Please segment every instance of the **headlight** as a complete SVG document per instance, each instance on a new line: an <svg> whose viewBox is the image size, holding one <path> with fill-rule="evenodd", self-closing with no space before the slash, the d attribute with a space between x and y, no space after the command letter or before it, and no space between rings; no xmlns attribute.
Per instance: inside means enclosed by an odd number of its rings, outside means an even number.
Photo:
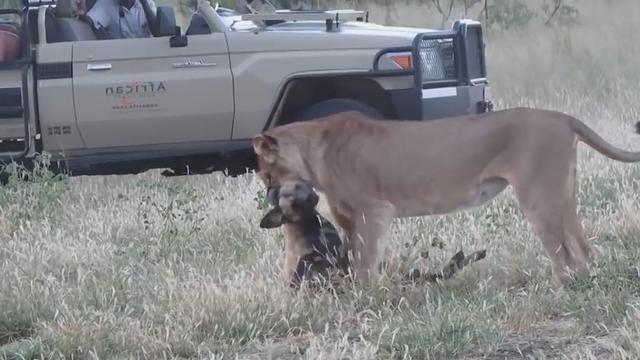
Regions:
<svg viewBox="0 0 640 360"><path fill-rule="evenodd" d="M420 44L420 49L419 49L421 72L423 81L427 81L440 80L444 79L444 70L439 51L439 44L437 40L422 40Z"/></svg>
<svg viewBox="0 0 640 360"><path fill-rule="evenodd" d="M420 54L420 63L422 79L423 83L432 81L451 80L456 80L453 46L451 41L431 40L420 40L419 56Z"/></svg>

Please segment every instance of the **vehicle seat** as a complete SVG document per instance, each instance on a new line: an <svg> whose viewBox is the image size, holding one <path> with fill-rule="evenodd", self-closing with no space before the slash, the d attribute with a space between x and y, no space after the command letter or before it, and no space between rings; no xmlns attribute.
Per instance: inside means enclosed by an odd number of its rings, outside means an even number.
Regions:
<svg viewBox="0 0 640 360"><path fill-rule="evenodd" d="M87 11L91 10L93 6L94 6L97 1L98 0L85 0L85 4Z"/></svg>
<svg viewBox="0 0 640 360"><path fill-rule="evenodd" d="M20 56L21 48L19 31L17 29L13 24L7 23L0 23L0 62L5 61L17 60Z"/></svg>
<svg viewBox="0 0 640 360"><path fill-rule="evenodd" d="M57 28L57 33L53 42L76 41L96 40L97 39L96 35L88 24L78 19L75 15L75 0L59 0L56 4L55 12Z"/></svg>
<svg viewBox="0 0 640 360"><path fill-rule="evenodd" d="M202 15L198 14L199 13L194 13L191 19L185 35L211 34L211 31L208 24Z"/></svg>

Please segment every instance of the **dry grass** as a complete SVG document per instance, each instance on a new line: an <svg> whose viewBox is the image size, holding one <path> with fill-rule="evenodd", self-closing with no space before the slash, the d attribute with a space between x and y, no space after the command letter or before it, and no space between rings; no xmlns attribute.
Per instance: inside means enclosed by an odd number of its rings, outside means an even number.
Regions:
<svg viewBox="0 0 640 360"><path fill-rule="evenodd" d="M632 359L640 357L640 272L639 166L615 163L581 145L579 168L579 204L585 230L597 252L591 279L572 283L565 298L556 296L548 289L549 263L541 245L522 216L510 191L483 208L454 215L397 220L393 226L388 261L408 267L418 264L421 251L430 250L433 268L444 261L458 249L488 249L488 257L442 285L403 289L389 278L380 287L365 290L353 288L338 296L290 293L280 281L279 271L282 240L278 231L262 231L256 226L262 212L255 197L263 188L252 175L229 179L219 175L164 179L154 172L139 176L85 177L54 181L41 174L34 183L15 182L0 190L0 273L0 342L7 358L119 359L124 358L358 359L389 358L405 359L510 358ZM640 139L630 131L638 115L640 57L635 29L640 25L640 5L634 0L601 3L583 1L583 24L568 29L528 29L512 34L490 34L488 51L493 90L499 108L526 105L561 110L579 116L613 142L626 148L639 148Z"/></svg>

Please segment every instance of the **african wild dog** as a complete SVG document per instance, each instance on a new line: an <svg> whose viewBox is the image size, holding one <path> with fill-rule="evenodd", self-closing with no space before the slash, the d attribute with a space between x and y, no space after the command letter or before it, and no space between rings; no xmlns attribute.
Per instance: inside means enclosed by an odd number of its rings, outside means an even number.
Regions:
<svg viewBox="0 0 640 360"><path fill-rule="evenodd" d="M263 218L260 223L260 228L275 228L283 225L285 244L284 278L293 287L298 287L303 279L327 280L334 275L347 275L348 260L339 234L331 222L319 214L315 208L319 200L318 196L307 182L289 181L270 188L267 195L268 202L274 207Z"/></svg>
<svg viewBox="0 0 640 360"><path fill-rule="evenodd" d="M285 250L284 278L293 288L298 288L303 279L317 280L328 280L335 275L345 276L350 273L349 260L342 240L338 232L331 222L319 214L316 208L319 198L308 182L300 181L289 181L276 184L268 189L267 200L274 207L263 218L260 223L260 228L275 228L284 225ZM465 256L462 250L455 254L441 271L423 273L416 269L403 275L404 280L416 283L425 281L434 282L451 278L460 270L469 264L482 259L486 256L486 250L481 250Z"/></svg>

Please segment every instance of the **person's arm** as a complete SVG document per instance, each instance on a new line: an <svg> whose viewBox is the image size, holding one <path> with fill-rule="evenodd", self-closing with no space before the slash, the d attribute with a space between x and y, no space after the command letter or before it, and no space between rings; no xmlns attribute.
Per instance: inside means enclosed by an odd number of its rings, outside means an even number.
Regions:
<svg viewBox="0 0 640 360"><path fill-rule="evenodd" d="M156 17L156 6L154 0L139 0L143 8L147 22L148 28L151 33L153 37L158 36L158 31Z"/></svg>
<svg viewBox="0 0 640 360"><path fill-rule="evenodd" d="M84 0L76 0L75 3L75 15L79 17L82 16L86 15L87 11L86 10L86 1Z"/></svg>
<svg viewBox="0 0 640 360"><path fill-rule="evenodd" d="M85 0L79 0L76 14L80 20L88 24L92 28L98 39L111 39L112 37L109 33L107 27L110 26L111 19L117 11L117 6L113 0L97 0L93 7L88 12L86 9Z"/></svg>
<svg viewBox="0 0 640 360"><path fill-rule="evenodd" d="M108 7L109 3L108 2L113 0L97 0L92 8L88 12L86 9L85 0L80 0L79 4L83 4L82 8L78 7L78 11L77 13L80 19L90 24L93 28L97 30L102 29L107 27L110 22L110 16L113 11L118 11L114 8Z"/></svg>

